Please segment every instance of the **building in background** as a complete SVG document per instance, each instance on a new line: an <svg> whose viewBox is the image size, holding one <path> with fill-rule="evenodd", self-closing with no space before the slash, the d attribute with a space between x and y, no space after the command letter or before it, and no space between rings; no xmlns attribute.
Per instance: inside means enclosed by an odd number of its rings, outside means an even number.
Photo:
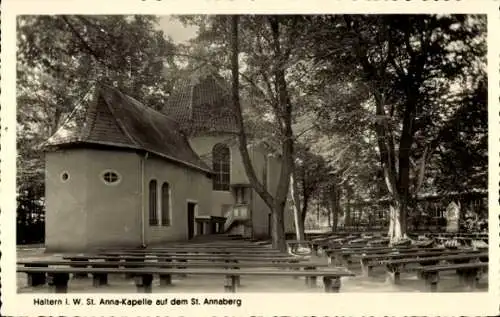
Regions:
<svg viewBox="0 0 500 317"><path fill-rule="evenodd" d="M217 75L210 74L183 80L178 82L171 97L162 111L167 115L178 122L182 131L187 135L192 148L212 169L214 174L212 181L212 209L211 214L226 218L224 231L257 238L270 236L270 210L258 194L251 186L245 171L239 149L238 134L239 130L229 88L224 79ZM256 175L268 190L273 194L277 189L281 163L280 157L263 142L248 142L252 144L248 149ZM285 208L285 232L293 232L293 215Z"/></svg>

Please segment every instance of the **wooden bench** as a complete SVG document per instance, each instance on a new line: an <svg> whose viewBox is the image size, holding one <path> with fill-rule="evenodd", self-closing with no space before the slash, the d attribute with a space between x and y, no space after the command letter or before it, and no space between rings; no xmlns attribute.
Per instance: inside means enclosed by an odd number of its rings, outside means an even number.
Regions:
<svg viewBox="0 0 500 317"><path fill-rule="evenodd" d="M138 255L155 254L164 255L187 254L214 254L237 255L255 255L266 256L266 255L273 256L290 256L290 254L274 250L270 251L260 250L244 250L214 249L203 249L205 248L188 249L178 248L180 249L156 250L151 250L147 249L139 250L103 250L97 253L100 254L109 254Z"/></svg>
<svg viewBox="0 0 500 317"><path fill-rule="evenodd" d="M306 248L310 250L309 254L311 254L315 253L317 249L316 248L312 242L308 240L288 240L286 241L288 252L292 254L297 254L299 248Z"/></svg>
<svg viewBox="0 0 500 317"><path fill-rule="evenodd" d="M367 244L369 246L377 246L388 245L390 243L390 239L388 238L379 238L368 241Z"/></svg>
<svg viewBox="0 0 500 317"><path fill-rule="evenodd" d="M372 271L373 267L378 266L385 266L386 260L390 260L406 258L421 258L437 256L451 255L455 254L474 253L478 253L481 251L475 250L453 250L431 251L419 251L415 252L395 253L380 254L364 255L360 257L361 270L364 276L370 276Z"/></svg>
<svg viewBox="0 0 500 317"><path fill-rule="evenodd" d="M281 257L273 256L252 256L247 254L243 255L231 255L227 256L221 255L198 255L194 254L188 255L179 254L166 256L162 255L122 255L118 254L114 255L100 254L83 254L81 255L69 255L61 257L65 260L76 261L105 260L110 261L117 261L122 260L127 263L138 262L145 262L146 260L169 261L176 261L182 263L196 261L229 262L233 263L246 262L266 262L277 263L281 262L288 263L295 263L308 260L310 258L297 256L285 256Z"/></svg>
<svg viewBox="0 0 500 317"><path fill-rule="evenodd" d="M436 265L441 262L447 262L453 264L458 264L467 263L473 260L478 260L481 262L488 262L488 252L483 252L481 253L467 253L451 255L445 255L421 258L413 258L415 257L389 260L385 261L387 275L390 281L395 284L398 284L400 279L400 274L402 270L406 265L411 264L418 264L421 266L418 268L414 268L414 271L417 271L417 276L422 279L421 269L432 265Z"/></svg>
<svg viewBox="0 0 500 317"><path fill-rule="evenodd" d="M315 245L316 255L326 254L326 250L333 249L337 249L350 247L355 248L366 248L368 244L364 243L349 244L341 243L334 243L330 241L331 242L326 242L316 243Z"/></svg>
<svg viewBox="0 0 500 317"><path fill-rule="evenodd" d="M329 263L333 263L338 265L342 265L346 266L350 264L350 261L353 256L357 256L383 254L398 252L399 253L411 253L429 251L427 252L447 250L443 248L428 248L408 247L404 247L399 247L389 248L385 247L367 248L358 248L352 249L348 248L344 249L329 249L328 256Z"/></svg>
<svg viewBox="0 0 500 317"><path fill-rule="evenodd" d="M274 253L270 254L266 253L258 253L245 251L247 253L233 253L230 251L216 251L216 253L212 253L209 251L206 253L190 253L194 250L172 252L154 251L145 250L138 252L120 252L116 251L100 252L99 255L120 256L120 257L133 256L145 257L149 258L153 257L160 258L170 258L170 261L174 260L180 262L185 262L199 259L206 260L209 256L213 261L218 260L224 260L228 257L232 258L237 257L240 259L243 257L250 257L260 259L263 261L271 259L271 263L274 263L275 258L283 258L290 259L291 255L282 253ZM238 260L234 261L225 261L228 262L238 262ZM196 251L202 251L197 249Z"/></svg>
<svg viewBox="0 0 500 317"><path fill-rule="evenodd" d="M310 261L299 263L285 263L281 262L277 263L267 262L233 262L229 261L225 262L192 262L182 263L167 261L153 261L135 262L113 261L79 261L57 260L40 260L36 261L18 261L17 264L29 267L68 266L82 268L93 267L102 268L116 268L125 267L129 268L136 267L184 268L231 268L235 269L248 268L269 268L299 270L315 270L319 267L332 267L327 263L310 262ZM29 278L35 278L29 281L30 286L36 286L41 284L45 284L45 275L30 275ZM104 280L102 276L97 276L98 280L93 281L99 285L103 285L107 283L107 276ZM81 274L74 274L74 278L88 277L87 273ZM169 275L162 278L170 284L172 279ZM309 281L306 278L306 283Z"/></svg>
<svg viewBox="0 0 500 317"><path fill-rule="evenodd" d="M415 235L422 236L430 238L442 238L442 237L451 239L455 238L460 239L458 238L463 238L484 239L488 239L488 234L484 234L466 233L421 233L419 234L413 234Z"/></svg>
<svg viewBox="0 0 500 317"><path fill-rule="evenodd" d="M209 243L202 243L198 244L192 243L187 243L185 244L179 244L167 245L159 247L149 247L146 249L156 250L160 250L172 248L205 248L212 249L210 248L221 249L221 248L228 249L265 249L274 250L269 246L262 245L256 244L231 244ZM139 248L129 248L138 250Z"/></svg>
<svg viewBox="0 0 500 317"><path fill-rule="evenodd" d="M432 292L436 292L437 290L439 279L439 272L446 271L455 270L459 278L460 283L465 285L469 290L475 289L478 281L483 273L488 270L488 263L482 262L478 262L474 263L454 264L449 264L429 266L423 267L421 270L421 276L425 281L428 290Z"/></svg>
<svg viewBox="0 0 500 317"><path fill-rule="evenodd" d="M70 274L77 274L79 273L92 274L94 278L94 285L101 285L101 280L107 280L107 274L130 274L134 276L136 286L138 292L151 293L152 287L153 275L158 274L160 277L160 285L169 285L162 282L162 278L176 274L205 275L220 275L225 277L224 288L226 292L236 292L237 287L240 276L301 276L308 277L315 282L317 277L323 277L324 288L325 292L338 292L341 284L340 278L344 276L354 276L354 273L343 269L326 269L318 270L290 271L251 269L192 269L156 268L106 268L102 267L96 268L56 267L37 267L17 266L17 272L22 273L27 273L29 282L36 280L35 276L46 274L48 283L51 291L58 293L67 293ZM315 287L315 283L309 283L310 287Z"/></svg>
<svg viewBox="0 0 500 317"><path fill-rule="evenodd" d="M437 241L436 242L440 243L444 243L449 240L456 240L462 244L467 245L471 245L473 241L482 241L488 243L488 238L481 238L463 237L436 237L432 238Z"/></svg>
<svg viewBox="0 0 500 317"><path fill-rule="evenodd" d="M331 248L326 250L327 253L336 253L340 252L346 254L353 253L351 254L374 253L383 252L396 250L396 251L400 250L402 251L407 250L405 251L418 250L437 250L441 249L443 250L446 248L440 247L435 247L429 248L431 247L408 246L394 246L396 247L378 246L375 247L371 246L366 246L364 247L351 247Z"/></svg>

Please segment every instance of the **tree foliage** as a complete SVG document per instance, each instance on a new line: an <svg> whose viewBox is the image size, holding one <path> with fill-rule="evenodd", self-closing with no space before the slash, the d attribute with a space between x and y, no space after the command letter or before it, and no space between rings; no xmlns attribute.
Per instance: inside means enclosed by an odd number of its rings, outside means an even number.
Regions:
<svg viewBox="0 0 500 317"><path fill-rule="evenodd" d="M333 119L332 125L340 125L339 130L344 130L369 127L377 134L375 146L379 154L380 164L383 170L388 192L393 199L394 221L392 235L398 238L405 234L407 210L411 201L422 188L425 178L426 166L434 156L436 149L442 142L442 137L448 133L457 134L457 130L451 130L459 112L472 104L462 97L469 96L480 86L484 71L484 17L456 15L450 16L419 15L415 16L400 15L396 16L331 16L310 18L315 26L311 37L315 39L315 53L318 63L322 63L327 71L327 78L340 78L347 82L347 87L357 87L366 100L361 102L333 104L342 108ZM348 122L342 121L346 113L355 113ZM480 97L472 99L476 106L483 107ZM455 142L452 146L458 149L460 145Z"/></svg>
<svg viewBox="0 0 500 317"><path fill-rule="evenodd" d="M43 177L44 173L43 156L37 146L56 131L75 106L88 101L94 85L99 81L115 86L148 105L158 109L164 104L171 88L172 82L166 75L165 69L175 70L172 58L173 45L156 26L157 17L153 16L20 16L17 21L18 33L17 70L18 150L18 161L19 207L35 202L43 201Z"/></svg>

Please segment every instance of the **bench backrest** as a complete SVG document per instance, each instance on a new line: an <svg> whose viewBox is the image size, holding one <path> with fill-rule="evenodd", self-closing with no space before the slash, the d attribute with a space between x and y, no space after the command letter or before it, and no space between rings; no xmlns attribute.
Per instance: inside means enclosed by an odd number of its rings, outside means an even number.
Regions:
<svg viewBox="0 0 500 317"><path fill-rule="evenodd" d="M436 261L459 260L466 260L480 258L488 257L488 253L481 253L473 254L465 253L467 254L444 255L431 257L419 258L406 258L391 260L387 260L386 263L389 264L415 263L429 261Z"/></svg>
<svg viewBox="0 0 500 317"><path fill-rule="evenodd" d="M98 273L107 274L124 273L147 274L181 274L216 275L258 275L281 276L354 276L355 274L345 269L327 268L323 269L299 271L269 270L245 269L217 269L213 268L199 269L186 269L164 268L150 267L152 268L87 268L65 267L17 267L16 271L26 273Z"/></svg>
<svg viewBox="0 0 500 317"><path fill-rule="evenodd" d="M454 264L440 264L438 265L428 266L421 268L421 271L426 273L429 272L434 272L445 271L461 269L475 269L488 268L488 263L482 262L478 262L474 263Z"/></svg>
<svg viewBox="0 0 500 317"><path fill-rule="evenodd" d="M294 263L282 263L264 262L231 263L219 262L196 262L176 263L160 261L156 262L130 262L126 263L122 261L79 261L57 260L39 260L37 261L18 261L16 265L22 265L27 267L46 266L53 266L96 267L117 267L126 265L128 267L197 267L232 267L236 266L244 268L257 268L261 267L274 268L302 268L333 267L327 263L310 262Z"/></svg>
<svg viewBox="0 0 500 317"><path fill-rule="evenodd" d="M241 249L207 248L184 248L178 247L180 248L151 249L130 250L128 249L100 249L99 252L109 252L134 253L138 254L147 253L173 253L177 252L188 253L190 252L195 253L215 253L219 252L230 253L240 253L263 254L284 254L280 250L276 250L256 249L247 249L243 248Z"/></svg>
<svg viewBox="0 0 500 317"><path fill-rule="evenodd" d="M121 255L103 255L93 254L91 255L81 255L63 256L63 259L75 260L92 259L104 259L102 260L111 259L119 259L135 261L141 261L154 259L173 260L181 261L184 260L198 260L239 261L303 261L308 258L296 256L282 257L261 257L239 256L223 256L213 255L209 256L205 255L186 255L164 256L143 256Z"/></svg>
<svg viewBox="0 0 500 317"><path fill-rule="evenodd" d="M120 256L148 256L171 257L180 256L191 257L195 258L199 256L221 256L225 255L230 256L259 257L290 257L291 255L287 253L260 253L244 252L230 253L226 253L222 251L220 253L207 251L207 252L200 251L198 252L187 251L167 252L153 252L155 251L147 252L122 252L109 251L105 252L97 252L101 255Z"/></svg>
<svg viewBox="0 0 500 317"><path fill-rule="evenodd" d="M447 250L445 251L433 251L409 253L397 253L393 254L389 253L387 254L383 254L365 255L360 257L363 259L372 259L377 260L375 259L394 258L414 257L423 256L435 256L444 255L459 254L463 253L464 254L479 253L479 251L471 250L470 251L464 250Z"/></svg>

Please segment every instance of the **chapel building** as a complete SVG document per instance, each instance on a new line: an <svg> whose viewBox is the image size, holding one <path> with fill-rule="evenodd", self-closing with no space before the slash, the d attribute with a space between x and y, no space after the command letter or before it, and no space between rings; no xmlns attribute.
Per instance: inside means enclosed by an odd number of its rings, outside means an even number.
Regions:
<svg viewBox="0 0 500 317"><path fill-rule="evenodd" d="M46 168L45 184L46 198L46 249L53 251L73 251L107 247L137 247L191 239L197 235L222 233L237 234L249 237L261 238L270 236L270 210L257 193L251 188L239 153L237 136L238 128L230 104L230 96L220 77L208 76L197 80L187 80L180 83L161 112L156 111L110 86L98 84L92 99L77 106L62 126L44 143ZM276 190L281 158L273 155L263 143L249 148L252 163L259 178L272 193ZM285 212L285 226L287 233L294 229L291 214Z"/></svg>

